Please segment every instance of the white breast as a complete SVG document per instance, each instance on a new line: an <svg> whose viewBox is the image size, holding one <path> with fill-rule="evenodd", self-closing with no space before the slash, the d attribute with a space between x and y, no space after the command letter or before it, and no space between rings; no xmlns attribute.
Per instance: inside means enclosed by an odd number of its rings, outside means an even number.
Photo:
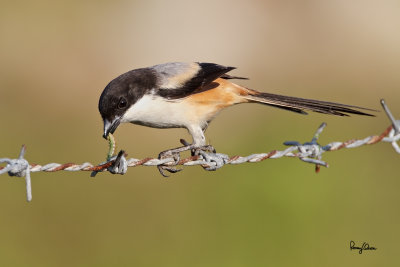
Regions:
<svg viewBox="0 0 400 267"><path fill-rule="evenodd" d="M128 122L156 128L172 128L185 127L191 122L189 106L180 100L167 100L159 96L153 95L146 95L129 108L123 116L121 122Z"/></svg>

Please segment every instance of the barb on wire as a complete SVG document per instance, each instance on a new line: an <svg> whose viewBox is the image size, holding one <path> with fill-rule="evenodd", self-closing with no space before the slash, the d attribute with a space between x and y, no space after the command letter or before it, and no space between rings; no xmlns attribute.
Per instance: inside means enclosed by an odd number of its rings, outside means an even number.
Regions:
<svg viewBox="0 0 400 267"><path fill-rule="evenodd" d="M321 166L328 167L328 164L322 160L322 154L326 152L339 150L345 148L353 148L365 145L375 144L382 141L391 143L396 152L400 154L400 148L397 142L400 140L400 120L395 120L384 100L380 101L392 124L383 132L379 135L374 135L358 140L354 139L343 142L332 142L322 147L317 141L324 128L326 127L326 123L322 123L314 135L310 142L302 143L295 141L288 141L283 144L289 147L284 150L273 150L267 153L253 154L244 157L240 156L229 156L225 154L202 151L197 155L182 159L166 158L161 159L155 158L136 159L134 158L126 159L127 154L121 149L117 156L111 157L112 153L107 157L107 161L95 166L88 162L81 164L68 163L64 164L52 163L44 165L30 164L24 157L26 149L23 145L18 159L14 159L4 158L0 159L0 163L8 163L5 167L0 167L0 175L7 172L10 176L25 177L26 182L27 200L32 201L30 173L42 171L48 172L65 171L91 171L92 178L99 172L108 171L114 174L126 174L128 167L145 166L161 166L171 167L179 165L188 166L201 165L206 171L214 171L222 167L227 164L239 164L247 162L259 162L268 159L272 159L284 157L296 157L305 162L315 164L317 173ZM110 151L114 149L114 140L110 136Z"/></svg>
<svg viewBox="0 0 400 267"><path fill-rule="evenodd" d="M24 177L25 177L26 187L27 200L29 203L32 199L31 180L30 175L31 167L28 162L24 157L26 151L26 147L27 146L23 145L20 152L18 159L12 159L4 158L0 159L0 163L7 163L7 164L6 168L0 169L0 175L4 173L8 172L9 176Z"/></svg>

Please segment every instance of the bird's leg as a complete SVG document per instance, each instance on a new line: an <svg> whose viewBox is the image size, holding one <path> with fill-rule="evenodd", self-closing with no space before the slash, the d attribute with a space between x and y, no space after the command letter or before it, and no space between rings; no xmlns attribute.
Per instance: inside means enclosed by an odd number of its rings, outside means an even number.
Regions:
<svg viewBox="0 0 400 267"><path fill-rule="evenodd" d="M209 145L197 146L193 144L189 144L186 140L182 139L180 141L184 146L172 149L167 150L160 153L158 157L159 159L172 158L175 160L175 164L178 164L180 160L180 153L186 151L190 150L191 152L191 156L195 156L200 155L200 151L203 151L212 153L216 153L216 151L213 146ZM178 169L174 167L167 166L161 165L157 165L159 171L164 177L168 177L168 175L166 175L164 171L167 171L171 173L175 173L180 171L183 169Z"/></svg>
<svg viewBox="0 0 400 267"><path fill-rule="evenodd" d="M201 154L200 153L200 151L208 152L212 153L216 153L215 148L210 145L206 145L206 140L204 135L204 131L205 131L208 125L207 123L201 126L197 125L192 125L188 127L187 128L189 132L192 136L193 138L193 142L192 146L191 151L192 156ZM185 145L189 145L185 140L181 140L181 143Z"/></svg>
<svg viewBox="0 0 400 267"><path fill-rule="evenodd" d="M210 145L205 145L205 139L203 129L196 126L192 127L188 127L188 131L193 137L193 144L190 144L182 138L180 141L184 146L164 151L159 154L159 159L172 158L175 160L175 165L179 164L180 158L180 153L186 151L190 150L192 156L200 155L201 151L212 153L216 153L215 148ZM164 173L164 169L165 170L171 173L175 173L181 171L181 169L176 169L175 167L171 167L162 165L157 165L158 169L164 177L169 177Z"/></svg>

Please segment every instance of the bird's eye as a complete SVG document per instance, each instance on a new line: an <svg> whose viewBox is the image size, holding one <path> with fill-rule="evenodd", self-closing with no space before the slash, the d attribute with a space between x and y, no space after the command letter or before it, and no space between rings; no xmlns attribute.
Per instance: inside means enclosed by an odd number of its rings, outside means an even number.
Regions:
<svg viewBox="0 0 400 267"><path fill-rule="evenodd" d="M119 101L118 106L119 109L123 109L127 106L127 102L125 98L121 97Z"/></svg>

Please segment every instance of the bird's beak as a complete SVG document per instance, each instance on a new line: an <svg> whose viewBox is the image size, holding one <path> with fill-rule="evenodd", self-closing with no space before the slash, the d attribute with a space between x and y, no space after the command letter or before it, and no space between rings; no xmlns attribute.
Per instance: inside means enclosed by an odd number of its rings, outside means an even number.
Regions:
<svg viewBox="0 0 400 267"><path fill-rule="evenodd" d="M105 119L104 120L104 131L103 138L107 139L109 133L113 134L115 130L116 130L119 125L121 121L121 119L120 117L116 117L110 122L109 120Z"/></svg>

